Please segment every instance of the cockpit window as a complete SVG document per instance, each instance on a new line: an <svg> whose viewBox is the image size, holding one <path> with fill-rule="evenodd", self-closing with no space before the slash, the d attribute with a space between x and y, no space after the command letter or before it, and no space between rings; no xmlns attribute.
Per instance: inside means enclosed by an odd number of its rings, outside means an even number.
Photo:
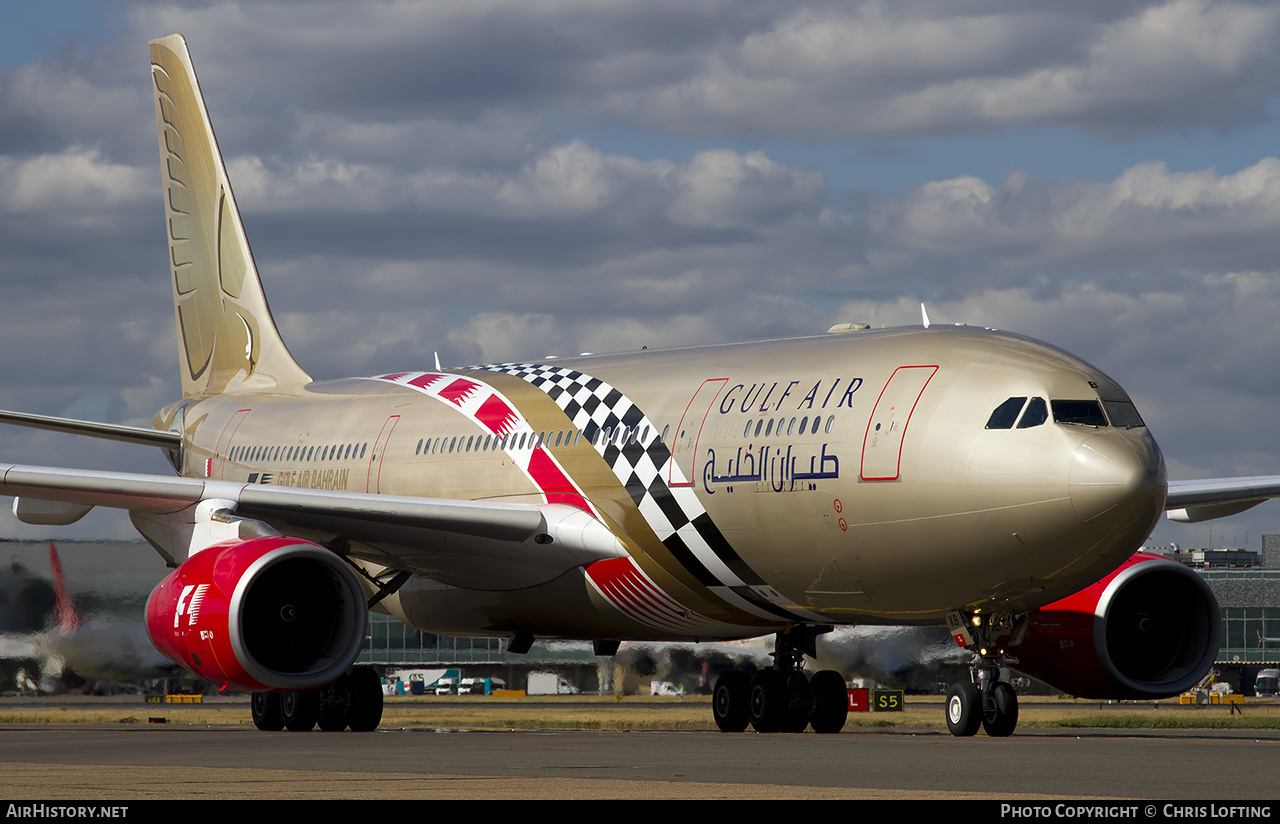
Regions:
<svg viewBox="0 0 1280 824"><path fill-rule="evenodd" d="M1102 408L1097 400L1052 400L1051 405L1055 422L1065 424L1073 424L1100 427L1107 427L1107 421L1103 414Z"/></svg>
<svg viewBox="0 0 1280 824"><path fill-rule="evenodd" d="M986 424L986 429L1011 429L1027 398L1023 397L1012 397L1003 402L993 411Z"/></svg>
<svg viewBox="0 0 1280 824"><path fill-rule="evenodd" d="M1113 400L1103 399L1102 403L1112 426L1129 428L1145 426L1132 401L1119 399Z"/></svg>
<svg viewBox="0 0 1280 824"><path fill-rule="evenodd" d="M1042 425L1048 418L1048 411L1047 406L1043 398L1036 397L1031 399L1017 425L1017 429L1024 429Z"/></svg>

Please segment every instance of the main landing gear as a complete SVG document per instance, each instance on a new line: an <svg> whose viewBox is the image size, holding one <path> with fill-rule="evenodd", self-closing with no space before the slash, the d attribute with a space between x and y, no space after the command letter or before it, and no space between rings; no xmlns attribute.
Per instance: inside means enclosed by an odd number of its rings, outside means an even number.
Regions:
<svg viewBox="0 0 1280 824"><path fill-rule="evenodd" d="M373 668L359 665L343 676L320 689L300 692L266 693L253 693L251 704L253 721L258 730L275 731L286 729L296 732L309 731L318 725L323 731L339 731L349 728L354 732L371 731L377 728L382 717L383 697L381 681Z"/></svg>
<svg viewBox="0 0 1280 824"><path fill-rule="evenodd" d="M1018 703L1016 693L1009 683L1000 679L1005 664L1010 660L998 646L1011 632L1011 618L1006 612L990 615L953 613L948 619L953 636L972 652L973 660L970 666L970 680L954 684L947 693L945 708L946 721L949 732L956 737L974 736L980 725L990 737L1007 737L1014 732L1018 719Z"/></svg>
<svg viewBox="0 0 1280 824"><path fill-rule="evenodd" d="M803 670L805 653L815 658L815 637L828 629L802 625L777 634L773 666L749 676L737 670L723 672L716 681L713 693L713 712L718 728L725 732L743 732L750 724L758 733L801 732L811 726L816 733L838 733L847 720L848 704L846 685L842 675L832 670L819 671L810 679Z"/></svg>

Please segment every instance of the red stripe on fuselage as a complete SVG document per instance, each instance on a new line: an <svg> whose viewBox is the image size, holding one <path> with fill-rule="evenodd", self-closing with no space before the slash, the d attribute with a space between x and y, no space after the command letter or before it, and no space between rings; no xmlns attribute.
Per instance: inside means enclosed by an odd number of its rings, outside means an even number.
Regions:
<svg viewBox="0 0 1280 824"><path fill-rule="evenodd" d="M585 572L602 595L619 610L634 620L655 628L676 632L687 632L697 627L701 618L686 610L655 586L636 566L630 557L597 561L586 568Z"/></svg>
<svg viewBox="0 0 1280 824"><path fill-rule="evenodd" d="M545 451L543 447L535 448L530 457L528 472L547 498L547 502L570 505L584 510L594 516L594 513L583 497L577 491L573 484L560 468Z"/></svg>
<svg viewBox="0 0 1280 824"><path fill-rule="evenodd" d="M408 381L409 385L425 389L445 377L443 375L430 373L426 373Z"/></svg>
<svg viewBox="0 0 1280 824"><path fill-rule="evenodd" d="M448 386L438 392L439 397L443 398L461 407L468 396L479 389L479 384L465 379L459 378Z"/></svg>
<svg viewBox="0 0 1280 824"><path fill-rule="evenodd" d="M517 417L507 404L496 395L491 395L479 408L475 414L476 418L493 432L498 435L505 435L512 429Z"/></svg>
<svg viewBox="0 0 1280 824"><path fill-rule="evenodd" d="M437 389L433 386L452 376L435 373L422 373L406 381L404 377L415 373L403 372L380 376L375 378L411 386L439 399L453 404L482 426L501 438L519 427L522 419L517 409L503 399L495 389L489 385L464 378L457 378L442 388ZM568 505L582 510L594 517L598 517L586 499L542 445L530 450L528 466L525 471L546 497L547 502ZM519 458L513 446L504 444L509 456ZM482 391L490 394L481 402L477 394ZM476 402L480 403L473 413L469 410Z"/></svg>

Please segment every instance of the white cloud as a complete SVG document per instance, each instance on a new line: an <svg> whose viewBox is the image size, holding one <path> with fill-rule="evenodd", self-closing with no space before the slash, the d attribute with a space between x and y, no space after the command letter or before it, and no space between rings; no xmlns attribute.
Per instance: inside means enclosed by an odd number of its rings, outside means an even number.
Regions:
<svg viewBox="0 0 1280 824"><path fill-rule="evenodd" d="M1018 7L868 2L836 6L817 4L781 13L737 41L711 44L695 72L669 81L614 90L607 102L614 117L627 118L630 111L647 127L701 135L735 132L825 138L919 133L942 134L1002 127L1067 123L1087 129L1130 134L1170 125L1200 125L1210 118L1231 125L1263 119L1266 99L1276 91L1277 56L1273 46L1280 23L1280 9L1248 3L1176 0L1142 4L1127 18L1087 6Z"/></svg>
<svg viewBox="0 0 1280 824"><path fill-rule="evenodd" d="M464 351L477 351L482 361L502 362L514 359L536 359L548 356L578 354L578 352L565 349L568 339L567 329L554 317L547 314L523 313L482 312L471 317L463 327L450 331L448 337L450 342Z"/></svg>
<svg viewBox="0 0 1280 824"><path fill-rule="evenodd" d="M139 169L106 160L98 150L81 147L73 147L64 152L42 154L32 157L0 157L0 212L45 212L54 210L84 214L136 203L145 197L154 197L156 187L150 175L144 176Z"/></svg>
<svg viewBox="0 0 1280 824"><path fill-rule="evenodd" d="M527 218L543 217L566 218L604 210L611 206L632 182L640 178L660 179L671 169L668 163L643 163L631 158L608 156L578 140L571 143L552 147L523 167L515 178L504 181L496 188L495 199L506 215Z"/></svg>
<svg viewBox="0 0 1280 824"><path fill-rule="evenodd" d="M1122 266L1139 270L1182 270L1195 265L1216 271L1280 260L1280 159L1266 158L1234 174L1220 175L1214 171L1172 172L1160 161L1133 166L1113 181L1039 180L1013 172L997 187L972 177L930 183L895 198L879 198L871 208L870 226L877 239L898 248L956 255L999 256L991 276L1002 277L1014 268L1021 274L1072 269L1092 274Z"/></svg>
<svg viewBox="0 0 1280 824"><path fill-rule="evenodd" d="M741 155L725 149L699 153L679 166L672 178L677 194L666 214L676 223L722 229L737 227L755 227L798 212L816 212L825 199L826 192L821 175L812 171L786 167L771 160L761 151Z"/></svg>

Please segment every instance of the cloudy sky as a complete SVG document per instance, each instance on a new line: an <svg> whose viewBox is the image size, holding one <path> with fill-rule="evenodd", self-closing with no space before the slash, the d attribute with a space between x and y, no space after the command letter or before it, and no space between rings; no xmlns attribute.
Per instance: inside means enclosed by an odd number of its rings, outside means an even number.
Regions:
<svg viewBox="0 0 1280 824"><path fill-rule="evenodd" d="M155 410L179 395L146 41L176 31L186 34L274 312L297 359L317 378L429 366L436 350L445 364L814 333L838 321L916 325L922 300L934 321L990 325L1046 339L1100 366L1132 393L1178 478L1279 473L1280 352L1280 6L1270 2L974 0L779 3L750 0L575 0L148 2L46 1L5 6L0 54L0 408L145 425ZM3 461L165 472L157 451L0 427ZM1262 532L1280 532L1280 502L1207 526L1160 525L1155 541L1257 547ZM128 534L127 521L99 513L64 534ZM45 536L5 512L0 536Z"/></svg>

